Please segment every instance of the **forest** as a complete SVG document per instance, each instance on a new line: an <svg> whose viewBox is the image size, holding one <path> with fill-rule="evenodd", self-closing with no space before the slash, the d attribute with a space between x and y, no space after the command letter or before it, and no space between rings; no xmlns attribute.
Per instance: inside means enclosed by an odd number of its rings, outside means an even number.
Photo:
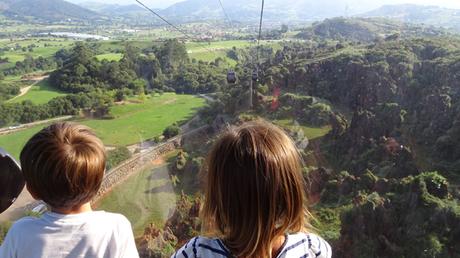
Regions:
<svg viewBox="0 0 460 258"><path fill-rule="evenodd" d="M458 145L460 128L460 88L457 84L460 39L447 37L402 39L394 37L365 44L349 41L325 41L306 44L292 43L277 51L265 49L261 50L263 62L259 66L260 80L254 93L255 107L249 111L247 104L250 75L253 65L249 58L242 58L236 69L241 78L238 84L222 86L217 101L200 113L210 123L222 120L236 124L259 117L271 120L292 119L301 125L316 126L330 125L330 131L323 137L310 141L308 146L298 144L305 161L304 176L309 185L310 207L315 217L313 224L315 230L332 243L336 257L460 257L458 241L460 237L460 215L458 182L460 178L459 164L460 150ZM199 231L198 212L200 197L181 196L177 204L179 208L162 228L153 225L146 229L140 245L145 256L158 257L180 245ZM208 146L187 138L184 153L179 153L171 166L179 181L186 177L184 171L195 171L195 185L199 186L199 169ZM303 142L304 136L294 128L286 128L297 143Z"/></svg>

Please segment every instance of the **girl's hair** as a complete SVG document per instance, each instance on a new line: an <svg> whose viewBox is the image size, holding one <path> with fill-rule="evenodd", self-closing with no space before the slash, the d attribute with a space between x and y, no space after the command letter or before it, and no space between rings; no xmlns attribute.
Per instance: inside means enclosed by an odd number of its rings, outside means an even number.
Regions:
<svg viewBox="0 0 460 258"><path fill-rule="evenodd" d="M205 184L205 199L202 211L202 219L205 232L216 237L220 237L233 254L239 257L271 257L271 247L276 238L287 233L298 232L305 229L308 212L305 207L305 188L304 181L301 171L302 164L300 156L291 139L279 128L267 122L259 121L244 124L239 127L231 129L217 141L208 156Z"/></svg>

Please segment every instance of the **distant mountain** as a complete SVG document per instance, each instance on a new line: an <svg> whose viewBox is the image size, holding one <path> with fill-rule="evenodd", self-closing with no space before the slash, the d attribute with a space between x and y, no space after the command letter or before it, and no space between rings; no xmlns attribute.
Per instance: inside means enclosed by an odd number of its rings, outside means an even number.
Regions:
<svg viewBox="0 0 460 258"><path fill-rule="evenodd" d="M90 10L106 15L123 15L137 13L141 12L145 12L145 9L144 9L140 6L136 4L126 5L112 4L108 4L97 2L84 2L80 4L79 5Z"/></svg>
<svg viewBox="0 0 460 258"><path fill-rule="evenodd" d="M369 10L369 1L363 0L325 0L321 1L315 0L273 0L266 1L265 10L265 19L271 21L276 21L283 22L305 20L318 20L330 17L343 16L348 13L355 14ZM222 19L225 17L218 1L200 0L188 0L174 4L160 12L168 17L180 18L189 20ZM257 0L237 0L229 1L222 1L225 9L231 20L240 21L249 21L258 20L260 13L261 1ZM352 5L356 7L353 9L346 8Z"/></svg>
<svg viewBox="0 0 460 258"><path fill-rule="evenodd" d="M69 20L67 19L82 21L87 21L96 20L102 18L101 15L97 14L97 13L82 7L62 0L0 0L0 14L17 19L25 19L30 17L38 20L55 22L56 21Z"/></svg>
<svg viewBox="0 0 460 258"><path fill-rule="evenodd" d="M124 5L114 4L109 4L98 2L90 1L92 2L83 2L78 4L83 7L108 17L112 20L117 20L123 23L129 23L142 24L154 22L158 22L158 20L142 7L137 4ZM155 9L154 10L159 12L161 10Z"/></svg>
<svg viewBox="0 0 460 258"><path fill-rule="evenodd" d="M445 35L447 32L441 29L414 24L402 23L394 20L382 18L334 18L330 19L327 19L321 22L317 22L297 35L298 38L309 39L321 39L344 40L369 43L379 39L394 38L428 37Z"/></svg>
<svg viewBox="0 0 460 258"><path fill-rule="evenodd" d="M458 30L460 31L460 10L443 8L436 6L426 6L410 4L405 4L403 5L385 5L372 11L361 14L360 17L382 17L394 19L404 22L424 24L448 28Z"/></svg>

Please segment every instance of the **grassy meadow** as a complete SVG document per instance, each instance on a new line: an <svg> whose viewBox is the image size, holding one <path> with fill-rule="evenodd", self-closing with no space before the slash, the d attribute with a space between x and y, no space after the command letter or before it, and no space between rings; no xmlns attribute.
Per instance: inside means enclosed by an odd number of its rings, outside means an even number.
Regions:
<svg viewBox="0 0 460 258"><path fill-rule="evenodd" d="M310 140L316 139L321 137L325 135L331 130L331 126L317 127L312 127L304 125L299 124L295 121L291 119L282 119L280 120L274 120L273 122L278 125L282 127L284 127L288 129L301 129L303 132L305 137L306 137Z"/></svg>
<svg viewBox="0 0 460 258"><path fill-rule="evenodd" d="M108 120L87 120L77 121L94 129L104 142L105 144L117 146L135 144L162 134L163 130L168 126L176 122L187 120L192 117L197 110L205 104L204 99L189 95L178 95L169 93L161 96L152 97L142 102L144 103L119 105L112 107L111 112L115 118Z"/></svg>
<svg viewBox="0 0 460 258"><path fill-rule="evenodd" d="M48 80L43 80L32 86L28 92L24 95L19 97L14 98L8 101L9 102L13 103L17 103L28 100L35 104L45 104L55 97L63 96L66 95L66 94L54 88L50 85Z"/></svg>
<svg viewBox="0 0 460 258"><path fill-rule="evenodd" d="M141 235L145 227L150 223L155 223L155 225L160 226L167 220L170 210L175 208L176 200L176 194L171 180L169 176L168 163L157 165L152 164L148 166L143 170L131 176L122 184L117 186L101 200L96 205L96 210L104 210L110 212L114 212L121 213L126 216L131 223L134 231L135 236ZM176 152L171 152L170 156L176 155Z"/></svg>
<svg viewBox="0 0 460 258"><path fill-rule="evenodd" d="M111 112L114 116L114 119L81 119L74 121L88 126L94 129L96 133L103 141L106 145L115 146L120 146L134 144L154 137L162 134L163 130L168 126L174 123L186 120L192 117L197 110L205 104L204 99L189 95L177 95L170 93L161 96L151 97L147 99L142 103L129 103L122 105L116 105L111 108ZM10 152L13 156L18 157L21 149L30 137L44 127L44 124L19 131L15 133L0 136L0 146Z"/></svg>
<svg viewBox="0 0 460 258"><path fill-rule="evenodd" d="M123 54L119 53L109 53L107 54L101 54L96 56L96 58L100 61L104 60L111 61L119 61L123 58Z"/></svg>

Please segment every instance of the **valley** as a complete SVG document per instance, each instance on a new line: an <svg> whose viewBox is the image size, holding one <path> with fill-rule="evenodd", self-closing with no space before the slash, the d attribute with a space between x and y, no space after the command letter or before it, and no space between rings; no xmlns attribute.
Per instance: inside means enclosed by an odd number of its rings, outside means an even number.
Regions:
<svg viewBox="0 0 460 258"><path fill-rule="evenodd" d="M258 41L258 1L238 1L222 3L197 0L184 1L156 11L179 27L169 27L137 5L93 3L74 4L57 0L40 0L25 8L28 0L0 0L0 137L0 145L18 159L23 146L31 136L57 119L88 125L101 138L107 150L107 173L142 153L179 135L180 143L153 160L145 159L147 166L135 169L93 205L95 209L123 213L131 222L141 257L167 257L187 241L201 232L202 174L207 153L218 136L228 127L259 119L267 120L282 128L291 137L304 161L301 174L307 183L308 208L314 216L310 222L317 233L331 244L335 257L458 257L460 234L460 86L460 40L457 10L447 6L395 5L368 3L359 5L337 1L273 1L267 4L266 15ZM4 221L0 226L0 242L11 224ZM191 136L183 133L205 127L203 131ZM31 12L30 7L47 9L40 14ZM47 8L51 2L56 4L56 9ZM235 83L228 79L235 74Z"/></svg>

